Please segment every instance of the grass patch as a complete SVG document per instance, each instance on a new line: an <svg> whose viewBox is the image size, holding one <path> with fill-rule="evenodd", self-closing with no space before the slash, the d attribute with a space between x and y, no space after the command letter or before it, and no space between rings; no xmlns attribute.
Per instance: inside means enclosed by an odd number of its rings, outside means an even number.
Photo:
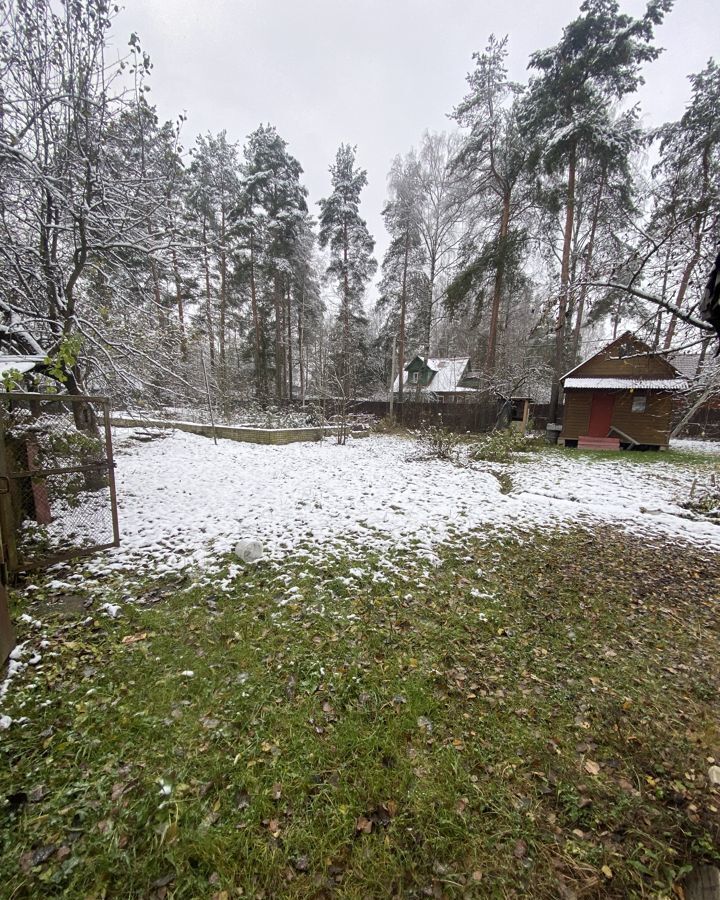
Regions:
<svg viewBox="0 0 720 900"><path fill-rule="evenodd" d="M46 634L42 661L16 676L2 712L29 720L2 732L0 748L1 875L6 896L121 897L511 897L670 897L672 886L691 864L720 859L718 804L705 779L709 756L720 756L717 704L720 645L717 622L720 570L718 556L602 532L576 531L480 541L459 538L441 552L441 566L430 568L419 556L399 551L389 559L313 553L190 587L117 584L117 598L145 597L144 607L125 602L117 620L98 615L96 599L89 622L54 613L48 591L14 598L14 610L43 618L44 629L19 622L19 638L35 648Z"/></svg>
<svg viewBox="0 0 720 900"><path fill-rule="evenodd" d="M573 448L555 448L553 452L565 453L588 460L609 460L633 463L663 463L684 466L707 466L717 469L720 465L720 458L717 454L669 449L658 451L632 451L592 450Z"/></svg>

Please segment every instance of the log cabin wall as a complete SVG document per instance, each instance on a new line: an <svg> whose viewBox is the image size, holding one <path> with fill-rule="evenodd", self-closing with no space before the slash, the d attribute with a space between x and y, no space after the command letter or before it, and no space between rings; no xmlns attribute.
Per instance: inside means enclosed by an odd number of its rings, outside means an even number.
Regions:
<svg viewBox="0 0 720 900"><path fill-rule="evenodd" d="M644 392L638 389L633 393L626 391L617 393L611 424L640 444L666 447L668 445L672 413L672 394L668 392ZM645 413L632 412L633 398L643 396L647 397Z"/></svg>
<svg viewBox="0 0 720 900"><path fill-rule="evenodd" d="M566 391L565 396L563 423L563 429L560 436L561 439L577 440L582 435L587 434L589 422L592 397L592 391Z"/></svg>
<svg viewBox="0 0 720 900"><path fill-rule="evenodd" d="M667 447L669 440L673 403L671 392L643 391L639 389L635 391L615 391L615 401L611 423L639 444ZM593 391L570 390L565 393L565 407L563 429L560 436L561 440L576 440L588 433ZM646 396L646 411L641 413L632 411L633 397ZM624 443L622 435L616 435Z"/></svg>

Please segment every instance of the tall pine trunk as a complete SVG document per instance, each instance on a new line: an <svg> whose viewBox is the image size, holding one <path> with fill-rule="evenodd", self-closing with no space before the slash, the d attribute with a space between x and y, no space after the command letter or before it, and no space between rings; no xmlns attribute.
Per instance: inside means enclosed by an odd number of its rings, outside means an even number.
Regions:
<svg viewBox="0 0 720 900"><path fill-rule="evenodd" d="M275 393L278 400L282 398L283 392L283 309L282 293L280 283L280 276L276 273L274 277L273 292L273 297L275 316Z"/></svg>
<svg viewBox="0 0 720 900"><path fill-rule="evenodd" d="M219 353L223 399L225 398L226 384L226 327L227 305L227 266L226 233L225 211L223 198L221 209L220 252L220 293L219 316Z"/></svg>
<svg viewBox="0 0 720 900"><path fill-rule="evenodd" d="M601 173L601 178L593 211L591 226L586 253L585 263L583 269L583 277L579 297L573 336L573 346L572 350L573 362L577 363L578 357L581 331L583 320L584 310L588 289L587 283L591 273L596 233L604 190L606 175L604 166Z"/></svg>
<svg viewBox="0 0 720 900"><path fill-rule="evenodd" d="M493 289L485 369L488 375L492 374L495 368L499 314L504 280L506 260L505 255L507 248L507 239L509 230L511 192L506 189L503 195L503 205L500 225L498 235L498 259Z"/></svg>
<svg viewBox="0 0 720 900"><path fill-rule="evenodd" d="M405 332L407 301L407 278L409 254L409 230L406 230L404 251L400 314L400 319L398 349L398 363L399 383L398 400L401 405L403 402L404 363L405 359Z"/></svg>
<svg viewBox="0 0 720 900"><path fill-rule="evenodd" d="M260 316L258 306L255 273L255 261L254 238L251 234L250 241L250 271L251 305L252 312L254 337L253 344L255 369L256 387L258 398L264 397L264 373L261 363L260 322Z"/></svg>
<svg viewBox="0 0 720 900"><path fill-rule="evenodd" d="M184 305L182 293L182 283L179 270L176 251L173 247L172 254L172 264L179 324L180 338L180 352L182 361L187 363L188 359L188 351L185 324Z"/></svg>
<svg viewBox="0 0 720 900"><path fill-rule="evenodd" d="M305 403L305 395L304 352L304 323L305 301L305 274L303 274L301 286L300 301L298 307L298 349L299 379L300 399L301 405L304 409Z"/></svg>
<svg viewBox="0 0 720 900"><path fill-rule="evenodd" d="M291 291L289 286L286 295L286 313L287 335L287 371L288 399L291 403L293 399L292 350L292 328L291 305Z"/></svg>
<svg viewBox="0 0 720 900"><path fill-rule="evenodd" d="M561 280L558 307L558 318L555 337L554 366L552 389L548 417L549 422L556 422L559 401L560 387L560 380L562 376L565 357L566 316L570 278L570 255L573 233L575 197L576 163L576 146L572 145L568 165L568 180L566 198L566 215L561 270Z"/></svg>
<svg viewBox="0 0 720 900"><path fill-rule="evenodd" d="M348 238L347 222L344 222L343 229L343 303L342 316L343 322L342 357L342 378L344 398L347 402L350 394L350 293L348 270Z"/></svg>
<svg viewBox="0 0 720 900"><path fill-rule="evenodd" d="M701 255L703 231L707 212L707 201L709 178L709 147L707 143L704 149L702 162L703 174L702 188L698 205L699 208L694 218L694 229L693 252L684 269L677 295L675 305L677 309L681 309L691 277ZM665 351L671 346L674 335L677 320L676 316L672 315L668 327L664 343Z"/></svg>
<svg viewBox="0 0 720 900"><path fill-rule="evenodd" d="M202 232L203 266L205 281L205 294L206 320L208 333L209 353L211 370L215 369L215 353L212 310L212 304L210 274L209 262L207 248L207 221L206 216L203 216Z"/></svg>

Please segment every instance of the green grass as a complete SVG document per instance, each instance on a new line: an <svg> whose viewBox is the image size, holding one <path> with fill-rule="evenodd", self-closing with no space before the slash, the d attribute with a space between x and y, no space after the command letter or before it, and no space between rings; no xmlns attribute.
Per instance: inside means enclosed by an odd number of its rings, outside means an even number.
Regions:
<svg viewBox="0 0 720 900"><path fill-rule="evenodd" d="M401 550L386 560L360 550L352 556L314 553L200 585L107 583L103 600L133 596L155 601L140 607L124 602L122 618L66 619L54 613L46 591L14 598L14 610L41 617L52 646L13 683L3 713L30 719L0 735L0 882L6 897L347 898L390 897L665 897L691 864L719 860L720 800L707 786L708 757L720 756L718 710L720 564L717 556L604 532L526 534L482 542L458 538L444 549L438 569ZM19 622L19 638L39 644L39 632Z"/></svg>
<svg viewBox="0 0 720 900"><path fill-rule="evenodd" d="M716 454L693 451L683 451L671 449L658 451L636 451L580 450L576 448L555 448L554 452L572 454L580 458L592 460L610 460L634 463L664 463L685 466L709 466L717 469L720 465L720 457Z"/></svg>

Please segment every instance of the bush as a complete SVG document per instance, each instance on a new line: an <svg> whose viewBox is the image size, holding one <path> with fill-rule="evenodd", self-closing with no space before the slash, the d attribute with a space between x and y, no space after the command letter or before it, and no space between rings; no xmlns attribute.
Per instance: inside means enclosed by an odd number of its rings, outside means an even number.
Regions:
<svg viewBox="0 0 720 900"><path fill-rule="evenodd" d="M527 436L522 432L512 429L493 431L470 449L470 458L475 461L484 461L506 463L511 461L515 453L540 449L544 444L541 438Z"/></svg>
<svg viewBox="0 0 720 900"><path fill-rule="evenodd" d="M415 433L420 445L420 452L417 458L426 459L438 459L445 460L455 463L459 462L459 452L460 436L442 426L422 425Z"/></svg>

